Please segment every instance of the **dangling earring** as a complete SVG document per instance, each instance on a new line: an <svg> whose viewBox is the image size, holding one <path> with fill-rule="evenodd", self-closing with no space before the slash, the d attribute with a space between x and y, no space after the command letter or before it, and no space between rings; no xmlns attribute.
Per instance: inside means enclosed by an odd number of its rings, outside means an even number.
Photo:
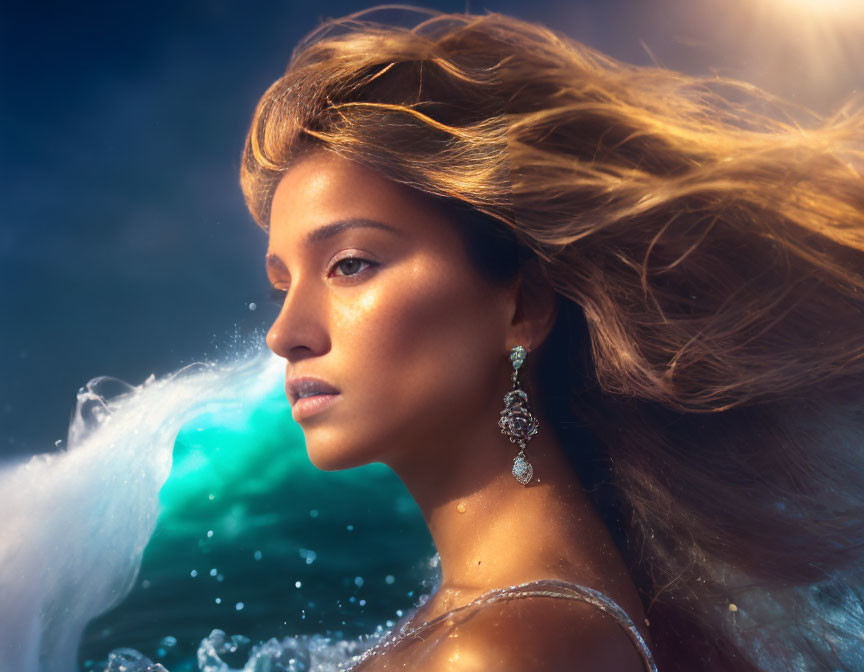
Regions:
<svg viewBox="0 0 864 672"><path fill-rule="evenodd" d="M512 472L517 481L527 486L533 476L533 466L525 459L525 451L526 443L538 432L538 422L527 408L528 396L520 387L518 379L518 371L525 359L526 351L520 344L511 349L509 357L514 370L512 375L513 389L504 396L505 409L500 412L499 426L503 434L509 437L512 443L517 443L521 448L514 460Z"/></svg>

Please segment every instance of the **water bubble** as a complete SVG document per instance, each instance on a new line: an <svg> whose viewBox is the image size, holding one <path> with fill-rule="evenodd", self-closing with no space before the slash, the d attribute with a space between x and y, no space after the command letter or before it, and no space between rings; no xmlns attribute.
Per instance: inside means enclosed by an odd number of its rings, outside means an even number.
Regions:
<svg viewBox="0 0 864 672"><path fill-rule="evenodd" d="M385 578L385 583L389 585L392 585L395 581L395 577L392 575L387 575Z"/></svg>
<svg viewBox="0 0 864 672"><path fill-rule="evenodd" d="M160 642L161 646L169 648L177 644L177 639L172 636L165 636Z"/></svg>
<svg viewBox="0 0 864 672"><path fill-rule="evenodd" d="M59 439L54 442L55 447L59 447L62 445L63 441L62 439Z"/></svg>
<svg viewBox="0 0 864 672"><path fill-rule="evenodd" d="M317 555L312 549L299 548L299 555L305 559L307 565L311 564L316 561Z"/></svg>
<svg viewBox="0 0 864 672"><path fill-rule="evenodd" d="M404 612L400 609L397 609L395 613L396 613L397 617L402 617Z"/></svg>
<svg viewBox="0 0 864 672"><path fill-rule="evenodd" d="M346 526L346 529L349 531L353 531L354 529L354 525L352 524L350 524Z"/></svg>
<svg viewBox="0 0 864 672"><path fill-rule="evenodd" d="M256 561L260 561L262 558L262 553L259 549L254 552L254 556L253 556Z"/></svg>
<svg viewBox="0 0 864 672"><path fill-rule="evenodd" d="M143 589L147 589L150 587L151 583L150 581L145 579L141 582L141 586Z"/></svg>
<svg viewBox="0 0 864 672"><path fill-rule="evenodd" d="M214 532L213 530L208 530L207 533L207 537L212 539Z"/></svg>
<svg viewBox="0 0 864 672"><path fill-rule="evenodd" d="M317 518L319 514L319 512L317 509L313 509L309 511L309 514L311 518Z"/></svg>
<svg viewBox="0 0 864 672"><path fill-rule="evenodd" d="M190 575L192 578L196 578L198 575L198 573L196 569L192 569L190 573Z"/></svg>
<svg viewBox="0 0 864 672"><path fill-rule="evenodd" d="M218 570L216 568L212 568L209 573L211 577L212 576L214 577L218 574Z"/></svg>
<svg viewBox="0 0 864 672"><path fill-rule="evenodd" d="M295 588L299 588L298 589L302 586L302 582L298 580L296 581L295 582Z"/></svg>
<svg viewBox="0 0 864 672"><path fill-rule="evenodd" d="M255 311L257 308L257 304L254 302L250 302L248 305L249 310L251 311Z"/></svg>
<svg viewBox="0 0 864 672"><path fill-rule="evenodd" d="M222 601L220 597L218 597L214 599L216 604L221 604L221 600Z"/></svg>
<svg viewBox="0 0 864 672"><path fill-rule="evenodd" d="M242 602L237 602L235 605L235 609L238 611L240 611L244 609L245 604L241 601Z"/></svg>
<svg viewBox="0 0 864 672"><path fill-rule="evenodd" d="M220 574L218 574L216 578L218 582L220 582L224 581L224 575Z"/></svg>
<svg viewBox="0 0 864 672"><path fill-rule="evenodd" d="M212 501L215 499L215 495L212 493L211 492L208 496L208 498L211 502Z"/></svg>
<svg viewBox="0 0 864 672"><path fill-rule="evenodd" d="M366 600L364 599L360 599L358 603L361 607L366 605Z"/></svg>
<svg viewBox="0 0 864 672"><path fill-rule="evenodd" d="M354 578L354 582L357 587L362 587L364 583L364 579L362 577L358 576Z"/></svg>

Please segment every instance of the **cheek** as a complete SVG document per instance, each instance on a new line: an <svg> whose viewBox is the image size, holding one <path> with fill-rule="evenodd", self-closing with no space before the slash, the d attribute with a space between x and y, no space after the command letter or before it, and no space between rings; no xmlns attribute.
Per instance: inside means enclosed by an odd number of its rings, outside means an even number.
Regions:
<svg viewBox="0 0 864 672"><path fill-rule="evenodd" d="M497 352L503 340L492 303L470 279L457 277L452 271L422 272L418 269L380 287L345 310L339 321L338 333L344 341L342 345L351 355L351 379L358 393L350 405L358 411L357 422L363 425L377 424L381 431L405 439L412 435L421 437L442 422L451 427L474 418L495 394L494 385L504 353Z"/></svg>

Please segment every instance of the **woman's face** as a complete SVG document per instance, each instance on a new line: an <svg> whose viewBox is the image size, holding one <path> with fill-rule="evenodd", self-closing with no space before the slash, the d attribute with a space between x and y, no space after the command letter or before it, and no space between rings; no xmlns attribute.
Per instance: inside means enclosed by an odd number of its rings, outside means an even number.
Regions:
<svg viewBox="0 0 864 672"><path fill-rule="evenodd" d="M319 149L298 160L281 179L272 202L267 270L272 286L286 292L283 305L266 338L269 349L287 360L287 379L315 376L339 391L312 414L300 410L310 402L292 403L292 413L304 431L309 458L320 469L342 469L378 461L394 466L433 450L444 459L449 438L476 431L478 423L497 434L498 407L509 386L508 349L514 345L511 325L515 308L515 292L491 286L470 266L457 230L414 193L361 165Z"/></svg>

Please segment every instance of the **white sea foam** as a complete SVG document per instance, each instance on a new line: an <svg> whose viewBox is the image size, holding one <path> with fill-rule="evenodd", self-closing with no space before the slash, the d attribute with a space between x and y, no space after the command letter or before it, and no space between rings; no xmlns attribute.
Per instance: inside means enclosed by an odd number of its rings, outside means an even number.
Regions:
<svg viewBox="0 0 864 672"><path fill-rule="evenodd" d="M3 466L0 475L0 669L21 672L74 672L79 641L88 622L121 602L135 583L144 550L155 528L159 505L158 495L171 470L173 444L182 425L207 412L229 413L251 408L284 377L284 360L260 349L225 364L195 363L159 380L152 376L138 386L104 376L95 378L80 390L64 451L35 455L25 462Z"/></svg>

